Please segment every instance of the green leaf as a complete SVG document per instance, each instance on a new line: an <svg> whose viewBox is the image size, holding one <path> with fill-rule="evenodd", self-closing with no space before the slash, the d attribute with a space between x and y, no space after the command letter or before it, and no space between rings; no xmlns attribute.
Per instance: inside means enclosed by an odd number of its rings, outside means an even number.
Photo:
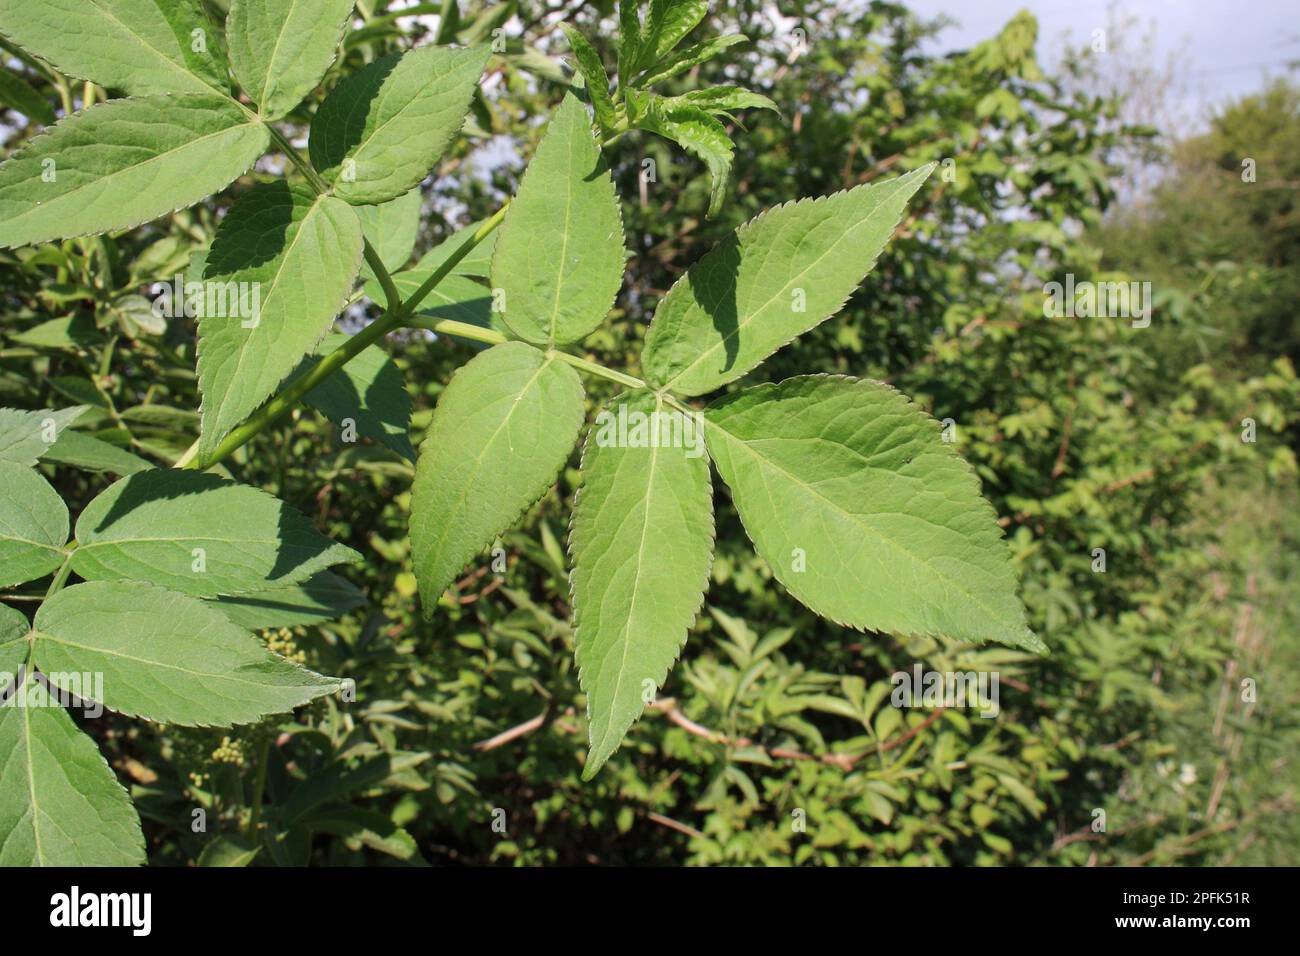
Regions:
<svg viewBox="0 0 1300 956"><path fill-rule="evenodd" d="M752 108L765 109L779 112L779 108L770 98L743 88L732 86L721 86L691 91L681 96L663 98L662 103L669 108L675 108L681 106L693 106L710 113L724 115L732 110Z"/></svg>
<svg viewBox="0 0 1300 956"><path fill-rule="evenodd" d="M620 89L626 88L628 81L635 70L641 42L641 23L639 9L639 0L619 0L618 10L620 39L619 44L618 82Z"/></svg>
<svg viewBox="0 0 1300 956"><path fill-rule="evenodd" d="M304 516L265 492L208 474L176 469L156 469L118 480L88 504L77 521L73 571L87 580L143 580L199 597L256 592L297 583L334 564L360 560L358 553L319 534Z"/></svg>
<svg viewBox="0 0 1300 956"><path fill-rule="evenodd" d="M66 465L92 472L109 472L121 476L131 475L154 467L150 462L110 443L71 429L65 429L54 444L49 447L41 457L44 462Z"/></svg>
<svg viewBox="0 0 1300 956"><path fill-rule="evenodd" d="M662 98L655 97L645 111L638 114L635 125L653 132L672 140L699 157L709 169L711 180L710 199L707 215L712 218L719 212L726 194L734 152L734 145L721 122L704 110L691 105L665 106Z"/></svg>
<svg viewBox="0 0 1300 956"><path fill-rule="evenodd" d="M251 630L316 624L340 618L349 611L365 603L365 596L351 583L333 572L321 571L299 584L213 599L208 601L234 623Z"/></svg>
<svg viewBox="0 0 1300 956"><path fill-rule="evenodd" d="M215 838L204 847L197 861L198 867L248 867L260 852L261 846L251 846L241 839L220 836Z"/></svg>
<svg viewBox="0 0 1300 956"><path fill-rule="evenodd" d="M24 685L17 690L26 705L0 706L0 837L0 866L131 866L145 863L144 841L137 816L129 797L90 737L79 731L66 711L52 700L44 688L29 673Z"/></svg>
<svg viewBox="0 0 1300 956"><path fill-rule="evenodd" d="M880 383L837 376L804 376L743 391L712 405L706 412L708 448L757 551L788 591L816 613L847 626L909 636L945 637L965 642L993 641L1038 651L1046 649L1027 627L1014 571L992 507L980 496L979 484L971 468L940 437L936 423L896 391Z"/></svg>
<svg viewBox="0 0 1300 956"><path fill-rule="evenodd" d="M418 187L386 203L353 207L361 223L364 236L378 254L386 269L392 272L404 266L413 252L418 236L422 206L422 194ZM368 264L363 261L360 273L367 279L373 277Z"/></svg>
<svg viewBox="0 0 1300 956"><path fill-rule="evenodd" d="M69 518L67 507L52 486L41 476L29 468L8 461L0 461L0 486L5 489L0 501L0 587L9 587L39 578L58 569L66 557L64 547L68 540Z"/></svg>
<svg viewBox="0 0 1300 956"><path fill-rule="evenodd" d="M576 653L580 684L588 699L590 750L582 777L589 780L619 746L625 734L664 681L701 606L711 564L714 533L710 479L698 419L685 416L648 394L638 394L611 401L587 435L569 538Z"/></svg>
<svg viewBox="0 0 1300 956"><path fill-rule="evenodd" d="M41 348L76 350L89 348L101 342L103 337L96 327L93 319L83 314L74 314L45 321L23 331L11 334L10 338L15 343Z"/></svg>
<svg viewBox="0 0 1300 956"><path fill-rule="evenodd" d="M413 325L432 325L443 319L465 322L485 328L493 328L504 333L506 329L499 319L499 313L492 313L491 293L485 286L466 277L452 274L443 279L420 304L417 316L411 319ZM403 297L407 299L429 275L417 269L393 275L394 283ZM366 284L368 294L381 296L376 282ZM423 316L429 321L420 321Z"/></svg>
<svg viewBox="0 0 1300 956"><path fill-rule="evenodd" d="M195 598L141 582L90 582L66 588L45 601L35 615L34 662L53 685L69 691L67 674L103 674L101 704L116 712L155 721L186 726L227 726L255 721L266 715L283 713L338 689L339 682L317 674L270 652L263 643L214 608Z"/></svg>
<svg viewBox="0 0 1300 956"><path fill-rule="evenodd" d="M312 121L309 148L311 163L333 187L335 195L353 204L378 204L393 199L422 182L464 124L471 99L491 50L486 46L465 49L431 46L381 58L339 83L321 105Z"/></svg>
<svg viewBox="0 0 1300 956"><path fill-rule="evenodd" d="M8 695L15 678L22 666L27 660L30 646L28 640L31 628L25 615L8 605L0 604L0 695Z"/></svg>
<svg viewBox="0 0 1300 956"><path fill-rule="evenodd" d="M617 112L609 87L609 80L598 52L581 33L567 24L561 23L577 63L578 68L584 79L597 119L605 135L611 135L617 131L619 124Z"/></svg>
<svg viewBox="0 0 1300 956"><path fill-rule="evenodd" d="M239 199L222 221L207 257L204 278L205 295L222 293L199 319L198 377L203 396L200 455L211 454L227 434L262 404L323 338L350 293L361 262L363 242L360 222L346 202L280 181L255 187Z"/></svg>
<svg viewBox="0 0 1300 956"><path fill-rule="evenodd" d="M480 354L457 371L440 397L418 460L411 502L411 547L425 615L430 617L439 598L463 568L545 494L576 443L584 414L583 388L574 369L524 343L507 342Z"/></svg>
<svg viewBox="0 0 1300 956"><path fill-rule="evenodd" d="M12 109L28 118L31 122L42 125L52 125L57 118L55 111L44 95L36 91L20 76L8 68L0 67L0 105Z"/></svg>
<svg viewBox="0 0 1300 956"><path fill-rule="evenodd" d="M241 87L258 106L260 115L267 120L277 119L292 111L319 82L334 59L353 9L354 0L232 0L226 22L226 35L232 69Z"/></svg>
<svg viewBox="0 0 1300 956"><path fill-rule="evenodd" d="M212 42L212 25L194 0L40 0L36 2L5 3L0 9L0 32L20 46L50 62L62 72L131 94L228 92L225 71Z"/></svg>
<svg viewBox="0 0 1300 956"><path fill-rule="evenodd" d="M642 78L639 82L639 86L644 89L672 78L716 56L727 48L742 43L749 42L749 38L739 34L710 38L681 51L677 54L664 60Z"/></svg>
<svg viewBox="0 0 1300 956"><path fill-rule="evenodd" d="M836 313L872 267L900 221L908 201L934 169L933 164L877 185L866 185L827 197L788 203L768 210L744 225L693 265L660 302L647 336L642 362L649 383L685 395L697 395L713 390L744 375L785 344Z"/></svg>
<svg viewBox="0 0 1300 956"><path fill-rule="evenodd" d="M566 95L546 130L502 224L492 263L492 286L504 291L503 321L520 339L549 346L577 341L598 327L608 312L621 284L626 257L619 201L605 159L593 135L588 113L572 93Z"/></svg>
<svg viewBox="0 0 1300 956"><path fill-rule="evenodd" d="M248 169L267 147L270 135L229 98L210 95L154 96L110 101L67 117L35 137L0 167L0 248L132 228L200 200L220 190Z"/></svg>
<svg viewBox="0 0 1300 956"><path fill-rule="evenodd" d="M702 21L708 10L708 0L651 0L650 12L645 24L639 48L636 73L653 66L674 49L681 40Z"/></svg>
<svg viewBox="0 0 1300 956"><path fill-rule="evenodd" d="M30 467L65 433L65 428L88 410L86 405L78 405L66 409L54 410L22 411L0 407L0 461L6 461Z"/></svg>
<svg viewBox="0 0 1300 956"><path fill-rule="evenodd" d="M413 279L418 275L422 276L414 283L416 287L423 281L476 233L483 224L482 220L471 223L455 232L443 242L428 251L407 274ZM499 230L494 230L473 248L454 266L451 274L487 278L490 273L491 258L494 253Z"/></svg>
<svg viewBox="0 0 1300 956"><path fill-rule="evenodd" d="M356 435L374 440L412 461L416 456L409 435L412 404L401 373L383 349L373 345L365 348L337 372L328 377L304 396L303 401L317 409L342 428L354 427ZM316 354L324 357L348 342L349 336L331 333L322 343ZM319 357L307 359L299 375L318 364Z"/></svg>

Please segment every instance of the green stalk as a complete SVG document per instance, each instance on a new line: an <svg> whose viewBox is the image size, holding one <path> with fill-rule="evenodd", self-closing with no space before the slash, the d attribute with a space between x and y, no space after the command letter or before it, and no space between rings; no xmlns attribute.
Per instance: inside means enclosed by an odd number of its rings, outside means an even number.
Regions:
<svg viewBox="0 0 1300 956"><path fill-rule="evenodd" d="M63 588L70 576L72 560L77 544L75 540L69 544L67 556L55 575L45 596L46 601Z"/></svg>
<svg viewBox="0 0 1300 956"><path fill-rule="evenodd" d="M261 743L258 753L258 762L252 791L248 829L248 838L254 845L258 842L261 810L264 796L269 758L270 739L266 738Z"/></svg>
<svg viewBox="0 0 1300 956"><path fill-rule="evenodd" d="M257 412L225 437L214 452L207 456L193 456L178 462L176 467L205 470L222 461L237 449L278 420L295 406L301 398L366 348L400 326L400 315L393 313L387 313L349 339L335 351L323 357L311 371L293 382L273 398Z"/></svg>

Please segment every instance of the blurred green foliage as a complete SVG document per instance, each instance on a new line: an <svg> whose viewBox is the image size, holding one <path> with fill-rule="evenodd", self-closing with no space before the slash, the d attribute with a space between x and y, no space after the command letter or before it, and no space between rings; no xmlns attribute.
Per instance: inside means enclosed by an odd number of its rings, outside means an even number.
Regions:
<svg viewBox="0 0 1300 956"><path fill-rule="evenodd" d="M1220 115L1207 135L1178 145L1171 174L1144 210L1104 219L1126 149L1152 133L1116 123L1117 104L1046 75L1036 59L1037 23L1026 13L970 51L932 54L936 29L897 3L780 2L780 25L754 0L715 3L695 39L740 32L753 40L663 83L665 96L723 81L763 92L779 106L735 128L734 184L717 218L707 219L711 183L703 163L666 140L633 130L610 148L633 260L613 321L585 343L593 358L620 369L633 363L656 302L693 260L760 209L938 161L942 165L872 275L839 315L763 365L764 378L830 370L890 381L952 425L1007 530L1034 628L1053 650L1050 657L845 631L800 608L753 554L725 491L717 493L718 552L708 604L664 693L595 782L579 783L586 719L573 665L563 533L577 473L571 468L519 527L445 596L431 624L420 621L406 535L411 465L380 446L342 444L333 425L306 409L230 458L229 473L281 496L368 558L351 576L369 600L339 623L267 634L277 649L356 682L356 702L323 701L285 720L230 732L187 731L106 717L88 725L137 799L154 863L953 864L1296 863L1300 853L1296 816L1297 560L1295 298L1297 231L1294 188L1300 131L1295 89L1279 86ZM0 403L23 408L91 404L78 428L164 465L177 458L197 434L193 322L156 322L138 299L208 246L219 210L209 203L125 234L0 253ZM457 149L427 185L418 255L507 196L569 78L560 13L591 38L614 76L614 3L420 4L442 20L399 19L382 0L360 0L367 27L354 32L322 88L388 51L415 43L507 37ZM891 707L891 675L920 663L929 670L997 670L1001 715ZM1045 318L1043 286L1069 274L1079 281L1151 281L1153 320ZM469 347L408 332L388 343L416 399L415 435ZM81 92L9 48L15 71L53 107ZM110 480L55 465L46 469L69 502L83 502ZM267 799L251 841L249 800L262 778ZM1258 182L1240 183L1242 156L1258 158ZM5 128L7 151L31 134L17 121ZM368 303L361 298L340 325L354 329ZM194 808L206 809L207 830L194 832Z"/></svg>

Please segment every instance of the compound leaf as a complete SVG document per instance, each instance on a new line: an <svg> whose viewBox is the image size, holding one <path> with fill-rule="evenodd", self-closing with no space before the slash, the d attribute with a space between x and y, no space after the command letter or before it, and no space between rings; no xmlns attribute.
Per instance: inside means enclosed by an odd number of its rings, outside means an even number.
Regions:
<svg viewBox="0 0 1300 956"><path fill-rule="evenodd" d="M297 583L336 563L360 560L358 553L319 534L305 517L268 493L208 474L178 469L157 469L120 479L90 502L77 520L73 570L86 580L143 580L199 597L256 592Z"/></svg>
<svg viewBox="0 0 1300 956"><path fill-rule="evenodd" d="M695 263L660 302L648 333L642 361L646 377L653 385L686 395L698 395L715 389L747 373L775 351L836 313L872 267L900 221L908 201L933 170L933 164L877 185L865 185L827 197L790 203L768 210L746 224Z"/></svg>
<svg viewBox="0 0 1300 956"><path fill-rule="evenodd" d="M206 304L199 322L198 376L203 397L200 454L210 454L233 428L261 405L324 337L351 291L362 257L363 240L360 223L350 206L340 200L281 182L256 186L238 200L221 223L207 258L203 285Z"/></svg>
<svg viewBox="0 0 1300 956"><path fill-rule="evenodd" d="M64 547L68 540L69 518L67 507L52 486L40 475L29 468L8 461L0 461L0 485L4 490L0 500L0 587L8 587L39 578L56 570L67 556Z"/></svg>
<svg viewBox="0 0 1300 956"><path fill-rule="evenodd" d="M185 726L229 726L288 711L315 698L339 689L339 682L314 673L270 652L260 640L226 618L219 610L195 598L142 582L90 582L66 588L44 602L35 616L34 663L54 686L73 691L66 675L90 673L103 675L101 704L117 713Z"/></svg>
<svg viewBox="0 0 1300 956"><path fill-rule="evenodd" d="M0 34L50 62L62 72L131 94L228 92L225 70L208 35L212 26L195 0L40 0L36 2L17 2L0 5Z"/></svg>
<svg viewBox="0 0 1300 956"><path fill-rule="evenodd" d="M640 394L614 400L597 419L586 440L569 538L576 652L580 684L588 699L590 749L583 776L589 780L619 746L625 734L664 681L701 606L711 564L714 533L710 480L699 420L659 403L654 395Z"/></svg>
<svg viewBox="0 0 1300 956"><path fill-rule="evenodd" d="M394 199L420 183L440 158L465 121L471 99L491 50L485 45L466 49L431 46L381 58L339 83L327 97L312 120L309 147L310 160L341 199L353 204L375 204Z"/></svg>
<svg viewBox="0 0 1300 956"><path fill-rule="evenodd" d="M504 292L503 322L519 337L531 343L551 345L578 341L598 327L608 312L621 283L626 256L619 203L607 165L595 139L585 107L572 93L567 94L546 130L502 224L492 261L492 285Z"/></svg>
<svg viewBox="0 0 1300 956"><path fill-rule="evenodd" d="M489 545L547 491L576 443L584 415L583 388L575 371L561 361L521 342L507 342L482 352L456 372L438 400L428 435L421 447L411 501L411 548L426 616L430 616L441 594L471 559Z"/></svg>
<svg viewBox="0 0 1300 956"><path fill-rule="evenodd" d="M803 376L749 389L715 403L706 411L708 451L732 494L743 523L757 551L788 590L816 613L850 627L975 642L993 641L1037 651L1046 649L1027 626L1011 561L992 507L982 498L974 472L939 435L936 423L899 393L881 383L838 376Z"/></svg>
<svg viewBox="0 0 1300 956"><path fill-rule="evenodd" d="M258 104L260 115L267 120L277 119L292 111L318 83L334 59L354 5L354 0L232 0L226 22L226 35L232 69L240 85L254 103Z"/></svg>
<svg viewBox="0 0 1300 956"><path fill-rule="evenodd" d="M234 101L216 94L162 95L109 101L65 118L32 139L0 167L0 248L10 247L131 228L194 203L223 188L247 170L268 146L269 134Z"/></svg>

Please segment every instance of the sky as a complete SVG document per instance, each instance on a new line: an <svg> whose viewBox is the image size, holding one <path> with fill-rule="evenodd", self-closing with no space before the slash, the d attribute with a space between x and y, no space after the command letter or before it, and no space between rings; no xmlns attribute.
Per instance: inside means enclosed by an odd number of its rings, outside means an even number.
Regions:
<svg viewBox="0 0 1300 956"><path fill-rule="evenodd" d="M1208 109L1263 87L1266 77L1286 75L1288 62L1300 61L1300 0L1044 0L909 0L908 6L927 17L942 13L961 22L939 36L939 50L966 48L993 35L1019 10L1027 7L1039 20L1039 56L1044 65L1056 61L1067 35L1076 45L1089 41L1094 29L1107 27L1110 9L1122 18L1135 17L1141 35L1153 28L1152 64L1165 65L1175 56L1175 68L1181 79L1178 103L1188 113L1203 118Z"/></svg>

